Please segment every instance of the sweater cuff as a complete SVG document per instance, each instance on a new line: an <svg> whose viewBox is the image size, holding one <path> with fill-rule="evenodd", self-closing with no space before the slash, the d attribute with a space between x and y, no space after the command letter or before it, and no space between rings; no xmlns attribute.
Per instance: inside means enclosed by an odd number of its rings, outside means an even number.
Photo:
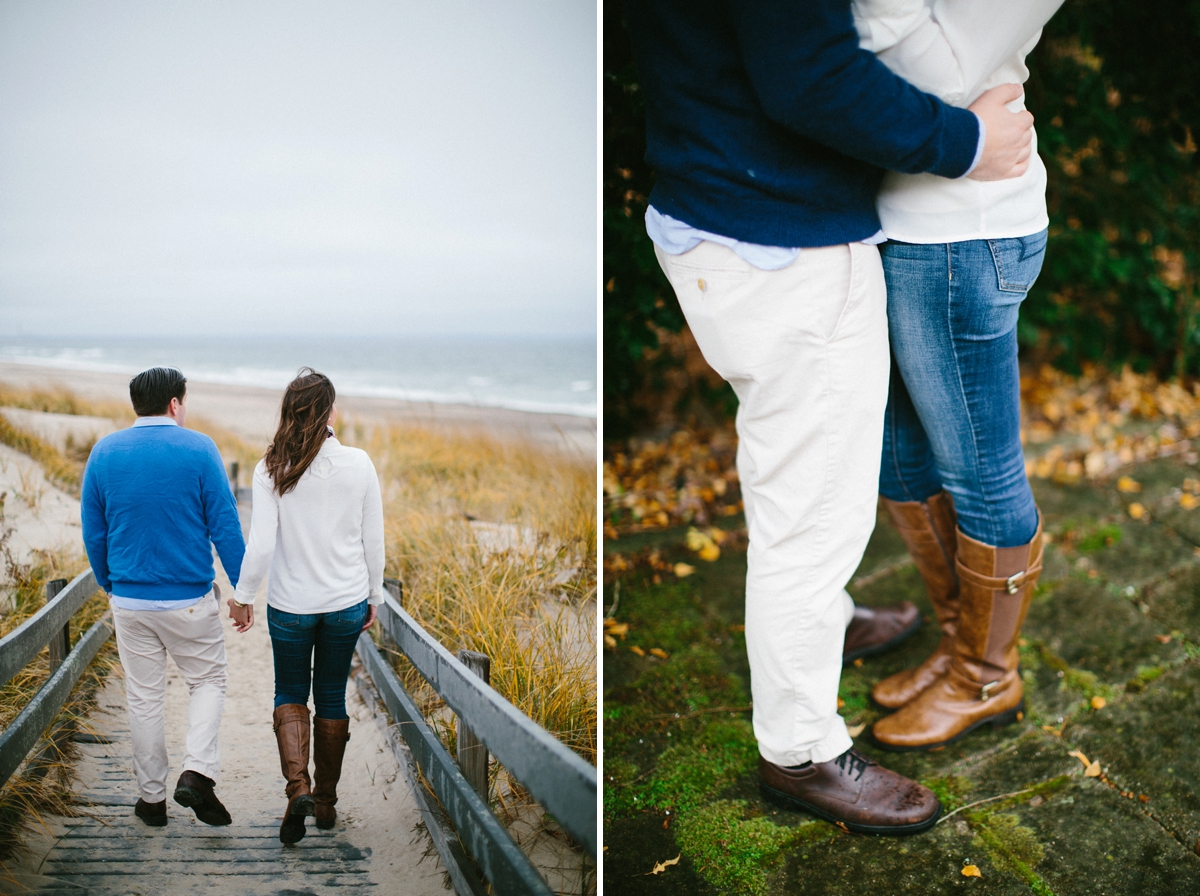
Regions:
<svg viewBox="0 0 1200 896"><path fill-rule="evenodd" d="M970 110L946 106L946 112L949 118L943 136L941 159L928 173L950 179L956 179L964 176L975 167L981 157L984 135L982 119Z"/></svg>
<svg viewBox="0 0 1200 896"><path fill-rule="evenodd" d="M368 603L373 606L377 607L382 605L384 601L384 596L381 590L377 592L370 592L368 598Z"/></svg>
<svg viewBox="0 0 1200 896"><path fill-rule="evenodd" d="M969 168L961 177L968 177L975 169L978 165L984 151L986 136L986 128L983 119L975 113L971 113L974 114L978 122L979 134L975 155Z"/></svg>

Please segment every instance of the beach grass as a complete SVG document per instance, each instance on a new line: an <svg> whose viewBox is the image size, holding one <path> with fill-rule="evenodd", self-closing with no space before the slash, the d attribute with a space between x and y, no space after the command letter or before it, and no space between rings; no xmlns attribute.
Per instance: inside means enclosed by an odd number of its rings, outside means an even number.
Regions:
<svg viewBox="0 0 1200 896"><path fill-rule="evenodd" d="M596 599L596 477L594 460L536 443L457 429L410 426L372 426L341 418L336 426L340 440L368 451L377 468L383 493L387 547L387 574L403 581L405 609L452 653L464 648L489 655L492 687L591 764L597 760ZM132 421L132 411L113 404L92 403L67 392L14 391L0 387L0 404L54 412L113 417L120 424ZM492 761L489 791L493 807L509 824L528 819L531 809L539 820L525 840L567 837L546 823L526 792ZM404 657L392 655L393 665L452 754L456 745L453 717L438 696ZM244 485L264 449L207 420L189 415L188 426L212 436L227 463L238 460ZM76 470L78 483L86 457L70 456L10 425L16 436L8 443L43 462ZM29 572L29 597L20 597L36 610L36 582L55 577L40 567ZM22 694L0 692L0 707L19 704ZM4 621L20 624L15 610ZM54 806L47 794L39 805Z"/></svg>
<svg viewBox="0 0 1200 896"><path fill-rule="evenodd" d="M20 848L22 829L41 824L44 815L70 816L73 812L71 782L71 746L64 755L54 748L49 736L64 724L87 732L87 719L102 683L119 662L114 641L110 639L80 678L63 708L29 755L30 759L0 789L0 863ZM57 578L71 579L88 567L82 552L62 551L38 551L29 562L18 562L6 543L11 533L0 514L0 558L4 564L3 601L6 611L0 618L0 638L12 632L45 605L45 583ZM49 651L47 647L0 689L0 730L8 727L50 676ZM109 607L103 592L97 591L72 616L70 628L72 647Z"/></svg>

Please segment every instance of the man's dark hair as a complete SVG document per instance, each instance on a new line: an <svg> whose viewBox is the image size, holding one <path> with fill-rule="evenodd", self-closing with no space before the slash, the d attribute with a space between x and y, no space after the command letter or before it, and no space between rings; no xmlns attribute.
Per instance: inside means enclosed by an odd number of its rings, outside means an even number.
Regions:
<svg viewBox="0 0 1200 896"><path fill-rule="evenodd" d="M142 372L133 378L129 384L131 402L138 417L165 415L168 409L172 398L177 398L182 402L186 392L186 379L177 368L155 367Z"/></svg>

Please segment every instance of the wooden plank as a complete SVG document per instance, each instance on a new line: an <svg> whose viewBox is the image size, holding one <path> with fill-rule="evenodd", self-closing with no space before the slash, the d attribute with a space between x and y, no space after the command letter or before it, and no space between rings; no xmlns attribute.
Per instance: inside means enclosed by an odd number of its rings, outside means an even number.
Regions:
<svg viewBox="0 0 1200 896"><path fill-rule="evenodd" d="M0 735L0 786L6 783L57 715L80 676L112 633L111 610L94 624L80 640L57 671L46 681L26 707Z"/></svg>
<svg viewBox="0 0 1200 896"><path fill-rule="evenodd" d="M488 798L488 753L487 748L474 733L465 720L460 717L457 720L457 759L464 776L485 802ZM490 659L486 654L465 650L459 650L456 657L470 671L486 684L490 684Z"/></svg>
<svg viewBox="0 0 1200 896"><path fill-rule="evenodd" d="M78 576L50 602L7 636L0 640L0 687L8 683L14 675L32 661L49 642L53 634L60 630L84 601L98 590L94 575L90 568Z"/></svg>
<svg viewBox="0 0 1200 896"><path fill-rule="evenodd" d="M597 848L597 770L513 706L490 687L469 672L449 651L422 629L389 592L385 594L379 617L382 628L458 716L465 719L477 736L516 779L533 795L537 802L595 857Z"/></svg>
<svg viewBox="0 0 1200 896"><path fill-rule="evenodd" d="M49 652L49 668L52 673L62 664L70 649L70 620L68 619L61 629L51 634L48 642ZM46 582L46 603L50 604L53 600L67 585L67 580L59 578Z"/></svg>
<svg viewBox="0 0 1200 896"><path fill-rule="evenodd" d="M353 676L360 695L367 706L373 710L413 795L426 829L450 878L457 896L487 896L487 886L480 876L477 867L466 853L454 830L424 784L420 771L410 750L399 732L399 727L389 717L381 696L364 667L359 667Z"/></svg>
<svg viewBox="0 0 1200 896"><path fill-rule="evenodd" d="M459 838L490 883L490 892L502 895L532 894L551 896L552 891L521 850L512 840L486 804L472 788L438 738L429 728L395 673L366 633L359 638L358 651L369 674L396 722L423 775L430 783L458 832Z"/></svg>

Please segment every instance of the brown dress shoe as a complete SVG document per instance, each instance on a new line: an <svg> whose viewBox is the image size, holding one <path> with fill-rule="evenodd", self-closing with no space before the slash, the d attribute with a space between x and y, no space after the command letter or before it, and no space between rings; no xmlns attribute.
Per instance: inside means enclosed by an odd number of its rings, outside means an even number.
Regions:
<svg viewBox="0 0 1200 896"><path fill-rule="evenodd" d="M280 841L288 845L297 842L305 836L305 818L314 814L315 807L309 774L310 718L308 707L300 704L285 704L275 708L273 718L282 772L286 780L285 791L288 801L279 834Z"/></svg>
<svg viewBox="0 0 1200 896"><path fill-rule="evenodd" d="M315 820L319 829L331 829L336 822L337 785L340 779L345 747L350 738L349 719L333 720L319 718L313 720L314 783L313 792L315 803Z"/></svg>
<svg viewBox="0 0 1200 896"><path fill-rule="evenodd" d="M947 744L985 724L998 727L1024 718L1023 684L1019 675L1017 641L1042 565L1042 529L1041 520L1030 544L1011 548L991 547L958 532L957 567L961 589L959 624L950 668L943 677L898 711L874 723L873 738L883 748L902 751L923 750Z"/></svg>
<svg viewBox="0 0 1200 896"><path fill-rule="evenodd" d="M872 608L856 605L853 618L846 629L843 651L843 664L847 665L859 659L883 653L894 648L918 629L922 622L919 612L911 602L904 601L888 607Z"/></svg>
<svg viewBox="0 0 1200 896"><path fill-rule="evenodd" d="M231 824L231 816L215 794L215 782L206 776L191 770L186 770L181 773L174 794L174 799L178 804L193 809L198 820L211 826L222 826Z"/></svg>
<svg viewBox="0 0 1200 896"><path fill-rule="evenodd" d="M943 634L935 651L917 667L899 672L878 682L872 692L873 701L886 709L896 709L909 702L939 679L950 667L959 609L959 585L955 567L956 545L956 515L951 496L944 490L922 502L898 502L881 499L923 579Z"/></svg>
<svg viewBox="0 0 1200 896"><path fill-rule="evenodd" d="M851 749L833 760L792 768L775 765L759 757L760 787L765 798L786 808L807 812L855 833L898 835L914 834L927 830L935 824L941 812L941 805L932 791L920 784L882 767Z"/></svg>

